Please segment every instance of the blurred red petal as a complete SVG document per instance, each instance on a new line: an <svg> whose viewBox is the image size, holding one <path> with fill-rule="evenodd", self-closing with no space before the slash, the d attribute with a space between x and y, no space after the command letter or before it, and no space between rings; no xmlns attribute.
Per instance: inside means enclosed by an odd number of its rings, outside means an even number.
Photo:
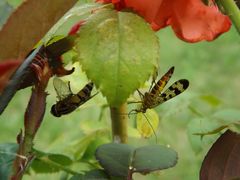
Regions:
<svg viewBox="0 0 240 180"><path fill-rule="evenodd" d="M21 61L19 60L6 60L8 61L1 62L0 65L0 76L2 76L9 71L12 71L13 69L15 70L21 63Z"/></svg>
<svg viewBox="0 0 240 180"><path fill-rule="evenodd" d="M221 14L216 5L215 7L213 2L211 6L207 6L200 0L171 0L171 2L167 0L117 0L100 0L98 1L107 3L112 2L116 7L120 6L122 8L131 8L137 12L137 13L145 18L145 20L149 22L154 30L156 31L169 25L172 27L176 35L181 39L188 42L197 42L203 40L209 41L213 40L221 34L229 30L231 26L231 23L229 17Z"/></svg>
<svg viewBox="0 0 240 180"><path fill-rule="evenodd" d="M69 32L68 35L73 35L77 33L80 28L84 23L86 21L82 20L80 21L73 26L72 27Z"/></svg>
<svg viewBox="0 0 240 180"><path fill-rule="evenodd" d="M12 74L22 62L21 60L10 60L2 62L0 64L0 92L1 92L3 88L4 88L7 83L9 79Z"/></svg>
<svg viewBox="0 0 240 180"><path fill-rule="evenodd" d="M126 7L125 1L123 0L96 0L96 2L105 3L110 3L114 4L115 8L115 9L120 10Z"/></svg>

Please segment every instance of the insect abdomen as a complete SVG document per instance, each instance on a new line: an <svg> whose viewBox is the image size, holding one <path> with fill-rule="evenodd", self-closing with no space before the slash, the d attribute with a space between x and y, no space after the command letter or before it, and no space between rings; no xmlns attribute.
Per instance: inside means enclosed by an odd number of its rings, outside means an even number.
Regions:
<svg viewBox="0 0 240 180"><path fill-rule="evenodd" d="M84 103L90 98L92 89L93 89L93 83L91 83L93 82L89 83L82 89L77 93L77 95L80 101L80 104L83 104Z"/></svg>

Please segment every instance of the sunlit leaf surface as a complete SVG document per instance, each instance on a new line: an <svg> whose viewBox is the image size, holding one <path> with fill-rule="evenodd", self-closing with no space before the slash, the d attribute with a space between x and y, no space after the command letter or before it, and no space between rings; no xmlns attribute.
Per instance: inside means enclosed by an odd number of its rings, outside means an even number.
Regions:
<svg viewBox="0 0 240 180"><path fill-rule="evenodd" d="M151 109L148 109L145 114L141 113L138 113L136 118L137 122L137 128L139 132L142 136L142 137L147 138L151 137L157 130L159 123L159 119L158 115L155 110Z"/></svg>
<svg viewBox="0 0 240 180"><path fill-rule="evenodd" d="M111 143L109 144L105 144L99 147L96 152L96 157L101 165L110 176L126 177L130 174L137 172L144 174L149 173L153 171L165 169L172 167L177 163L177 153L173 150L164 146L160 145L153 145L145 146L137 148L133 148L132 146L125 144L119 144Z"/></svg>
<svg viewBox="0 0 240 180"><path fill-rule="evenodd" d="M79 60L84 71L86 71L87 75L96 85L107 99L109 104L113 106L118 106L126 100L133 91L146 81L153 72L159 58L159 46L157 37L144 20L135 14L128 12L119 12L109 9L100 9L102 10L95 11L93 15L87 20L85 25L80 28L79 35L76 46L79 54Z"/></svg>

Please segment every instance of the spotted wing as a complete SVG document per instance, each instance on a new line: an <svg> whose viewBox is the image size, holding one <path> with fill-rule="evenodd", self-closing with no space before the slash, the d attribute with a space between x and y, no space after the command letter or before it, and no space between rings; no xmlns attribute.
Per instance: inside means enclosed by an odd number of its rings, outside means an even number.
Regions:
<svg viewBox="0 0 240 180"><path fill-rule="evenodd" d="M57 93L57 97L59 100L63 100L64 99L70 95L72 94L72 92L70 88L70 84L69 80L68 83L66 83L60 79L56 77L53 79L53 83L56 93Z"/></svg>
<svg viewBox="0 0 240 180"><path fill-rule="evenodd" d="M161 94L160 95L159 97L158 95L157 101L158 105L169 100L170 99L180 94L185 91L188 87L189 85L189 81L185 79L180 79L182 80L179 80L175 82L166 90Z"/></svg>
<svg viewBox="0 0 240 180"><path fill-rule="evenodd" d="M152 96L156 96L158 97L160 93L161 93L163 89L166 85L171 77L174 71L174 67L171 67L168 71L168 72L164 74L161 78L153 87L150 92L150 93Z"/></svg>

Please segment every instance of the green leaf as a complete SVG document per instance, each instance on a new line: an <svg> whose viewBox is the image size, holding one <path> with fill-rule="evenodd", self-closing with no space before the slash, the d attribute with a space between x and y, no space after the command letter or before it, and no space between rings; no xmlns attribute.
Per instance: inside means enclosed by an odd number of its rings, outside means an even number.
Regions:
<svg viewBox="0 0 240 180"><path fill-rule="evenodd" d="M221 104L221 100L215 96L211 95L204 95L200 96L200 98L208 103L213 106L217 106Z"/></svg>
<svg viewBox="0 0 240 180"><path fill-rule="evenodd" d="M203 136L208 135L216 134L222 131L223 129L228 128L233 125L239 124L240 116L240 112L239 110L231 109L226 109L218 111L217 112L213 114L210 118L197 118L192 121L198 122L196 123L191 123L191 128L197 127L196 129L192 131L192 134L197 135Z"/></svg>
<svg viewBox="0 0 240 180"><path fill-rule="evenodd" d="M72 164L72 160L68 157L64 155L60 154L56 154L46 153L39 151L35 150L36 157L33 162L31 166L35 172L40 173L50 173L57 172L62 170L64 171L68 171L66 168L66 166L68 166Z"/></svg>
<svg viewBox="0 0 240 180"><path fill-rule="evenodd" d="M147 80L157 66L157 64L159 57L159 47L158 38L147 23L140 17L135 14L128 12L123 12L107 9L102 9L95 12L80 29L78 38L76 41L76 47L79 54L79 59L83 69L87 74L87 75L101 91L103 95L107 98L109 104L116 107L123 103L129 96L135 90Z"/></svg>
<svg viewBox="0 0 240 180"><path fill-rule="evenodd" d="M98 129L100 130L97 130L85 135L84 137L75 143L69 148L67 148L71 151L70 153L74 155L74 159L77 160L79 160L83 158L84 155L84 159L85 158L89 157L93 152L92 152L94 149L94 153L95 152L97 144L104 144L102 143L108 141L108 139L105 139L106 135L106 131L108 133L107 131L103 129Z"/></svg>
<svg viewBox="0 0 240 180"><path fill-rule="evenodd" d="M6 180L4 179L9 179L10 174L11 175L13 164L14 159L15 159L17 154L16 154L18 147L18 145L14 143L8 143L4 144L0 144L0 179Z"/></svg>
<svg viewBox="0 0 240 180"><path fill-rule="evenodd" d="M199 118L192 119L188 125L188 136L192 147L195 152L197 153L201 152L204 148L205 147L212 143L216 140L217 135L208 136L204 136L206 133L206 135L211 132L215 130L222 125L217 121L216 121L213 119L201 117ZM197 135L198 134L200 135Z"/></svg>
<svg viewBox="0 0 240 180"><path fill-rule="evenodd" d="M171 167L175 165L177 161L177 153L173 150L169 148L159 145L146 146L134 149L134 148L126 144L119 144L109 143L111 144L106 144L99 147L96 152L96 157L101 165L110 176L125 177L135 172L139 172L144 174L149 173L152 171L164 169Z"/></svg>
<svg viewBox="0 0 240 180"><path fill-rule="evenodd" d="M109 142L110 141L106 138L100 136L99 138L99 136L95 138L88 146L82 158L82 159L86 160L93 159L94 157L95 152L97 148L98 147L103 144L105 144Z"/></svg>
<svg viewBox="0 0 240 180"><path fill-rule="evenodd" d="M223 109L225 110L217 111L214 115L213 113L213 117L224 122L228 124L237 123L239 123L240 119L240 111L237 109Z"/></svg>
<svg viewBox="0 0 240 180"><path fill-rule="evenodd" d="M64 15L51 29L47 34L45 37L49 39L50 38L53 36L58 35L67 35L71 27L80 21L85 19L90 15L92 11L100 6L100 4L96 3L90 3L86 4L78 3Z"/></svg>
<svg viewBox="0 0 240 180"><path fill-rule="evenodd" d="M159 123L159 119L158 115L155 110L151 109L148 109L145 114L141 113L138 113L136 117L137 124L137 128L142 137L147 138L151 137L157 130Z"/></svg>
<svg viewBox="0 0 240 180"><path fill-rule="evenodd" d="M134 172L147 173L151 172L152 171L166 169L175 166L177 162L177 153L173 150L167 147L160 145L149 145L151 146L147 146L141 147L136 149L135 152L132 162L132 167L134 168Z"/></svg>
<svg viewBox="0 0 240 180"><path fill-rule="evenodd" d="M134 149L134 148L128 145L124 144L119 144L111 143L109 144L105 144L99 147L96 152L96 157L99 161L99 162L102 166L107 172L110 176L126 177L128 173L131 159L133 155Z"/></svg>
<svg viewBox="0 0 240 180"><path fill-rule="evenodd" d="M101 180L99 179L104 180L109 180L109 178L107 174L102 170L97 169L93 169L95 170L92 170L88 172L85 173L87 174L83 175L79 174L71 177L70 180Z"/></svg>
<svg viewBox="0 0 240 180"><path fill-rule="evenodd" d="M83 180L84 176L85 175L79 174L73 176L68 180Z"/></svg>

